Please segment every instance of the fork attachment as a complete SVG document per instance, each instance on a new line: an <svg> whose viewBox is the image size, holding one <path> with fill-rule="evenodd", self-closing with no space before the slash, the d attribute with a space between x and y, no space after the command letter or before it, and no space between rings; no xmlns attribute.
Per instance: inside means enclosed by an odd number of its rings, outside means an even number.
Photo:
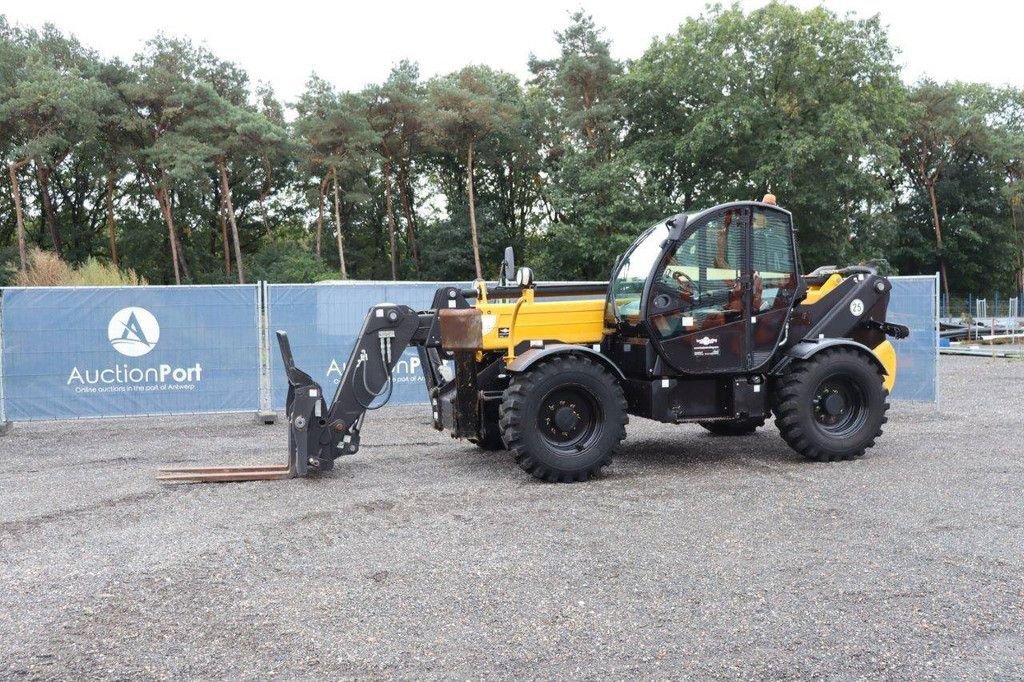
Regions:
<svg viewBox="0 0 1024 682"><path fill-rule="evenodd" d="M355 454L359 448L359 432L366 411L382 406L390 397L393 386L391 374L402 353L413 341L422 342L433 318L433 314L419 314L404 305L378 304L369 310L331 404L327 405L322 388L312 377L295 365L287 334L283 331L276 332L288 384L286 411L289 434L288 463L280 465L166 468L159 470L158 480L169 482L221 482L275 480L306 476L310 470L327 471L333 469L335 458ZM372 404L377 398L384 398L377 405Z"/></svg>

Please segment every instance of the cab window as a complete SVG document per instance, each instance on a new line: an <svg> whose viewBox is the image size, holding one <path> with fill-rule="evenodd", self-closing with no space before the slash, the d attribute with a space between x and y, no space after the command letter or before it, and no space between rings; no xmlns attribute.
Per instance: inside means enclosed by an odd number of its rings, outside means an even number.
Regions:
<svg viewBox="0 0 1024 682"><path fill-rule="evenodd" d="M662 245L668 234L668 228L665 222L654 225L638 240L633 248L627 253L615 275L612 285L612 294L610 303L615 308L609 311L613 319L625 319L635 321L639 316L641 300L647 278L656 265L662 249Z"/></svg>
<svg viewBox="0 0 1024 682"><path fill-rule="evenodd" d="M754 314L787 307L795 294L797 286L795 259L793 249L792 230L789 217L782 213L755 208L752 218L753 309Z"/></svg>
<svg viewBox="0 0 1024 682"><path fill-rule="evenodd" d="M651 297L650 317L653 327L663 339L719 326L743 318L742 289L740 279L744 250L745 220L738 211L729 211L704 223L688 236L662 266Z"/></svg>

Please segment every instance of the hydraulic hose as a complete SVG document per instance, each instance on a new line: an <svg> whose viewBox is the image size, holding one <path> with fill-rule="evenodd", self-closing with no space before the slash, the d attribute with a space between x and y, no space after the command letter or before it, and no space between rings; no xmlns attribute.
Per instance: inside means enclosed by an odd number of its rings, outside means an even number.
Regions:
<svg viewBox="0 0 1024 682"><path fill-rule="evenodd" d="M376 410L387 404L392 397L394 384L391 367L391 356L392 352L391 339L383 337L380 340L380 354L382 365L386 377L386 383L379 392L371 389L367 381L367 368L368 362L362 364L362 382L364 390L371 396L369 403L364 403L359 397L357 392L353 391L353 396L357 403L365 410ZM375 399L384 395L383 401L376 405L372 404Z"/></svg>

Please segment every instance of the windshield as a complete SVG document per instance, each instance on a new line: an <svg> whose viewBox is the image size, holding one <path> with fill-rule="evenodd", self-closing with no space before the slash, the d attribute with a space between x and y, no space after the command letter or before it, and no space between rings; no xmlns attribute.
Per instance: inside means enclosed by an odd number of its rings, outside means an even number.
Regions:
<svg viewBox="0 0 1024 682"><path fill-rule="evenodd" d="M652 271L661 252L662 242L668 237L668 228L666 222L661 222L650 228L627 254L615 275L612 284L612 301L614 316L618 319L639 318L640 306L645 282Z"/></svg>

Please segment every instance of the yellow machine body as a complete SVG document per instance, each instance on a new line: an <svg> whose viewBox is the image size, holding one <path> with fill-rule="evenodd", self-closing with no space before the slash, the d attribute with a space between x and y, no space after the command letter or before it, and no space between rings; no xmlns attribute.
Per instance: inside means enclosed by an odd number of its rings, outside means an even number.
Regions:
<svg viewBox="0 0 1024 682"><path fill-rule="evenodd" d="M477 302L477 308L481 311L482 333L482 351L506 350L523 341L538 340L577 344L599 344L604 334L605 299L568 300L534 300L530 290L529 295L512 302ZM508 353L509 357L514 357L514 353Z"/></svg>
<svg viewBox="0 0 1024 682"><path fill-rule="evenodd" d="M843 280L843 276L837 273L829 276L822 284L809 286L804 300L799 303L802 305L810 305L816 303L827 294L837 287Z"/></svg>
<svg viewBox="0 0 1024 682"><path fill-rule="evenodd" d="M885 375L883 381L885 388L891 393L895 386L897 367L896 350L890 341L886 340L871 350L885 369ZM813 285L808 287L806 296L800 305L810 305L816 303L842 283L844 278L840 273L831 274L821 285Z"/></svg>
<svg viewBox="0 0 1024 682"><path fill-rule="evenodd" d="M605 312L606 302L604 298L591 298L579 300L535 300L532 290L528 290L517 300L488 301L485 294L475 305L481 311L482 335L480 352L504 350L509 360L515 357L514 346L523 341L537 340L586 345L600 343L605 332ZM884 385L891 394L896 378L896 355L894 346L887 339L871 350L885 369ZM843 280L842 274L834 274L821 284L808 287L806 298L800 304L807 305L818 301L838 286Z"/></svg>

